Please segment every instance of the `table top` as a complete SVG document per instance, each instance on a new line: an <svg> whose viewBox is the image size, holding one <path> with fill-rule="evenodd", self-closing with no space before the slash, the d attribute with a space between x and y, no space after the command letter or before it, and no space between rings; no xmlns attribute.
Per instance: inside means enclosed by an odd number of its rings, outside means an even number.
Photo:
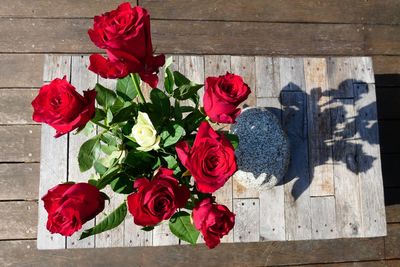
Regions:
<svg viewBox="0 0 400 267"><path fill-rule="evenodd" d="M217 202L224 204L236 213L236 224L231 233L223 238L221 242L254 242L276 240L302 240L386 236L386 225L378 131L374 77L371 57L340 57L318 58L210 55L200 56L186 56L174 55L172 67L196 82L203 83L205 77L220 75L228 71L241 75L253 92L245 104L249 106L266 107L280 119L291 143L291 161L288 172L282 183L269 190L260 192L253 189L247 189L236 182L234 177L216 194ZM50 234L45 228L47 216L42 204L39 200L39 217L37 245L39 249L60 249L82 247L115 247L176 245L185 243L171 234L167 224L160 225L151 232L145 232L133 224L133 220L129 214L123 224L110 231L78 241L80 232L68 238ZM41 152L40 196L46 193L48 189L69 179L75 181L87 181L89 173L80 173L77 161L78 150L86 137L82 135L66 135L57 139L53 138L54 130L47 126L42 125ZM66 75L78 90L93 88L98 81L111 88L115 85L115 81L103 79L87 70L88 56L46 55L43 78L45 82ZM109 213L124 200L124 196L114 194L108 189L111 199L104 212ZM83 229L90 228L105 215L101 214L95 220L87 223ZM164 74L160 73L161 82Z"/></svg>

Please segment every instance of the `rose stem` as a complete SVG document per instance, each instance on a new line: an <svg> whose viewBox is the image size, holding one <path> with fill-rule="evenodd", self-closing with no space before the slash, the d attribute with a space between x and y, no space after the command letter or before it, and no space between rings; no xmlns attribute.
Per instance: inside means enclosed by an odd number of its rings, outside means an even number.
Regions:
<svg viewBox="0 0 400 267"><path fill-rule="evenodd" d="M134 84L134 86L140 98L143 103L146 103L146 101L140 87L140 83L138 78L138 74L136 74L130 73L131 78Z"/></svg>

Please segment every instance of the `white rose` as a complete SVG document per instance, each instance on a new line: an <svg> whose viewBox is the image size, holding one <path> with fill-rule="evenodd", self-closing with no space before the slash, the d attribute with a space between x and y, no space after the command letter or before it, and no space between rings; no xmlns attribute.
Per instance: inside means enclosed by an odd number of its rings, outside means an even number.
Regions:
<svg viewBox="0 0 400 267"><path fill-rule="evenodd" d="M156 150L160 148L159 146L160 140L160 136L157 136L157 133L149 117L146 113L138 112L137 123L133 126L131 135L132 139L141 147L136 148L139 150L144 151Z"/></svg>

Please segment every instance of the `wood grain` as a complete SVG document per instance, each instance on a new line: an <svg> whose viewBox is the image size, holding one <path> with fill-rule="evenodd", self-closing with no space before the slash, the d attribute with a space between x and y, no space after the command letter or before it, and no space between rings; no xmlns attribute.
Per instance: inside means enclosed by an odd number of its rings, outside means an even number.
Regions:
<svg viewBox="0 0 400 267"><path fill-rule="evenodd" d="M302 240L311 238L311 214L309 184L310 185L308 154L308 138L306 105L306 95L302 92L282 92L281 96L282 110L282 121L283 127L288 136L290 142L291 160L288 171L285 176L284 180L285 200L285 218L286 240L293 240L298 239Z"/></svg>
<svg viewBox="0 0 400 267"><path fill-rule="evenodd" d="M39 181L39 163L13 163L9 164L3 163L0 166L0 200L31 200L38 199Z"/></svg>
<svg viewBox="0 0 400 267"><path fill-rule="evenodd" d="M380 154L378 129L376 123L377 123L375 91L375 86L372 84L360 84L355 86L355 94L357 101L355 102L357 138L359 138L359 143L363 146L360 146L357 152L358 156L361 199L362 212L363 230L363 236L379 235L386 236L386 224L384 204L383 187ZM373 158L371 163L371 156Z"/></svg>
<svg viewBox="0 0 400 267"><path fill-rule="evenodd" d="M256 94L257 98L275 97L279 97L279 94L281 90L280 85L280 81L279 60L271 57L267 57L255 56L256 82L256 88L252 92Z"/></svg>
<svg viewBox="0 0 400 267"><path fill-rule="evenodd" d="M37 201L18 201L16 202L0 202L0 240L9 239L24 239L35 238L37 233L38 207Z"/></svg>
<svg viewBox="0 0 400 267"><path fill-rule="evenodd" d="M40 125L14 125L12 126L4 126L0 127L0 136L2 137L0 140L0 162L38 162L40 155Z"/></svg>
<svg viewBox="0 0 400 267"><path fill-rule="evenodd" d="M11 17L15 18L22 17L49 18L84 18L82 17L92 18L96 15L99 15L107 11L118 8L116 7L122 2L118 0L95 0L87 1L71 0L67 1L59 0L45 0L25 1L3 0L2 3L2 8L0 11L0 17ZM135 5L135 1L131 1L131 5ZM58 8L49 8L49 6L53 6Z"/></svg>
<svg viewBox="0 0 400 267"><path fill-rule="evenodd" d="M208 20L241 21L296 22L344 23L381 24L399 24L400 20L397 15L396 11L400 9L399 3L394 0L378 1L380 0L366 1L353 1L349 0L341 1L340 5L329 1L318 1L314 0L310 1L303 0L294 2L289 0L277 1L271 1L267 4L262 0L254 0L249 2L245 2L238 0L227 0L217 1L207 0L200 2L193 0L140 0L139 5L143 6L150 11L152 18L163 19Z"/></svg>
<svg viewBox="0 0 400 267"><path fill-rule="evenodd" d="M0 92L0 124L14 125L15 124L37 124L32 119L32 114L33 110L31 106L31 101L35 98L38 93L38 89L2 89Z"/></svg>
<svg viewBox="0 0 400 267"><path fill-rule="evenodd" d="M233 199L233 212L236 214L235 219L235 225L233 230L234 236L234 242L258 242L260 239L260 212L259 199ZM247 219L252 218L251 221Z"/></svg>
<svg viewBox="0 0 400 267"><path fill-rule="evenodd" d="M310 193L311 196L334 195L334 184L332 162L332 148L326 145L331 139L331 131L329 105L329 100L327 78L327 68L326 59L322 58L320 59L314 58L310 59L304 58L305 85L308 96L307 104L309 147L310 172L311 176Z"/></svg>
<svg viewBox="0 0 400 267"><path fill-rule="evenodd" d="M41 154L39 198L45 195L47 191L58 184L66 182L68 177L68 135L65 135L58 138L54 138L55 130L47 125L42 125L41 146ZM51 234L46 228L46 224L48 215L44 208L44 204L43 201L39 201L38 210L38 225L37 248L40 249L59 249L66 248L66 238L57 234ZM53 57L46 57L43 74L44 79L52 80L54 78L66 75L70 76L71 71L70 64L70 56L55 56ZM67 65L63 64L54 64L54 62L67 62Z"/></svg>
<svg viewBox="0 0 400 267"><path fill-rule="evenodd" d="M312 239L332 239L338 237L337 233L336 218L337 217L335 207L335 196L325 196L323 197L311 197L310 205L311 209L311 221L312 235Z"/></svg>

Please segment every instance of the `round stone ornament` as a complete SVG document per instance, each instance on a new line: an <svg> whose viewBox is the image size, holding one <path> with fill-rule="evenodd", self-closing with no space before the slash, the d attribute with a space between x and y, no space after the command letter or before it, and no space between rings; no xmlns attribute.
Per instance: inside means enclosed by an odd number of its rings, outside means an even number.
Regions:
<svg viewBox="0 0 400 267"><path fill-rule="evenodd" d="M239 136L239 145L235 152L237 158L238 170L234 175L234 179L246 188L255 188L261 191L262 190L271 188L280 182L283 178L288 169L290 158L290 147L288 139L282 128L280 123L276 116L264 108L245 108L237 119L237 123L233 125L231 132Z"/></svg>

